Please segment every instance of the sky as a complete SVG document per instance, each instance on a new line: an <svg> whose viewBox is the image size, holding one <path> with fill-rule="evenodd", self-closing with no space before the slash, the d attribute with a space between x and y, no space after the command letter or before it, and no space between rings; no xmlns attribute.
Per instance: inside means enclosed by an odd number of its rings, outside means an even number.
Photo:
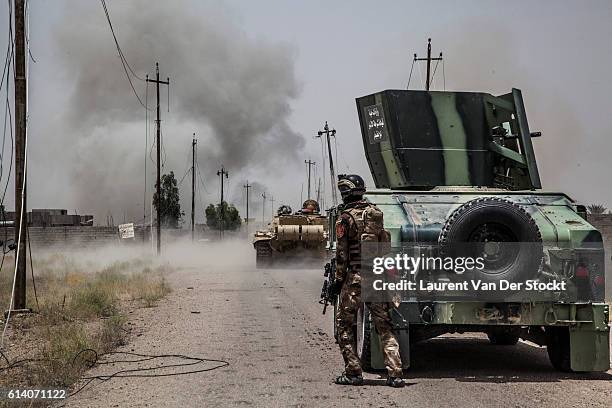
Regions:
<svg viewBox="0 0 612 408"><path fill-rule="evenodd" d="M337 171L359 173L372 185L361 141L354 98L385 89L405 89L414 53L425 54L427 38L432 38L433 54L444 53L444 70L437 69L432 89L465 90L504 94L514 87L522 89L531 129L543 133L534 143L544 190L563 191L583 204L600 203L612 208L611 170L612 132L611 104L612 84L608 77L612 64L612 3L608 1L461 1L412 2L247 0L156 2L107 0L108 10L122 51L137 76L154 75L155 62L159 62L162 78L170 77L170 96L161 88L164 171L172 170L180 181L189 167L192 134L198 139L198 188L196 219L203 221L203 206L219 200L219 179L216 174L223 164L230 174L224 189L229 199L244 213L246 179L251 185L251 216L261 217L262 191L275 199L266 203L266 213L283 202L295 208L306 195L306 159L317 163L313 180L323 177L328 197L331 189L323 167L321 139L314 137L327 120L336 131ZM150 215L154 168L150 157L153 127L145 134L145 110L134 95L123 71L100 1L30 1L30 47L35 62L30 61L29 94L28 208L67 208L71 213L94 214L97 223L104 224L109 214L117 221L139 221ZM7 45L8 3L0 7L0 50ZM181 204L189 220L191 187L188 175L180 185ZM153 88L133 78L136 93L153 109ZM424 66L415 65L409 88L423 88ZM10 139L7 133L3 155L2 187L7 181ZM10 179L5 205L13 208L13 186ZM0 93L4 107L5 88Z"/></svg>

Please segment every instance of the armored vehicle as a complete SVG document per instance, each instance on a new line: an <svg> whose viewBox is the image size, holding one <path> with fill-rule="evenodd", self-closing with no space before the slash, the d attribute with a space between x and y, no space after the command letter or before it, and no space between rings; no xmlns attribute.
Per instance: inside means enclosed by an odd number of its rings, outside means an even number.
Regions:
<svg viewBox="0 0 612 408"><path fill-rule="evenodd" d="M601 233L587 222L585 208L561 192L543 192L531 139L541 134L530 132L521 91L514 88L510 93L496 96L487 93L389 90L358 98L357 105L365 153L376 188L367 192L365 197L384 212L385 229L391 233L391 245L396 252L410 248L442 253L453 245L467 243L483 250L487 265L477 278L483 282L528 281L544 283L554 280L565 283L569 289L540 292L517 291L498 298L468 296L463 298L448 292L437 294L401 293L392 312L404 364L410 366L410 344L447 333L485 332L493 344L514 345L521 337L546 347L552 366L563 371L607 371L610 365L608 307L604 302L604 256ZM363 303L355 321L356 347L365 369L384 369L382 350L367 309ZM520 243L508 249L500 249L503 243ZM334 241L334 231L330 230L330 242Z"/></svg>
<svg viewBox="0 0 612 408"><path fill-rule="evenodd" d="M314 262L322 262L326 255L327 229L327 217L320 214L319 204L314 200L306 200L301 209L293 215L290 207L286 205L281 206L266 229L255 231L253 244L256 251L256 267L268 267L280 262L290 262L294 265L299 264L308 265Z"/></svg>

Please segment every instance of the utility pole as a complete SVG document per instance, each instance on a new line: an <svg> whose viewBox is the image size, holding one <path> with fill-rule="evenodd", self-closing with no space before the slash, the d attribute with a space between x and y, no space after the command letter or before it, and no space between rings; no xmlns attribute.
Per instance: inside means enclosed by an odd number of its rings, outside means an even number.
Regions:
<svg viewBox="0 0 612 408"><path fill-rule="evenodd" d="M317 197L317 201L321 206L321 200L320 202L321 196L321 178L318 179Z"/></svg>
<svg viewBox="0 0 612 408"><path fill-rule="evenodd" d="M15 77L14 81L15 132L15 240L19 247L18 255L15 260L16 264L16 270L15 293L13 310L26 309L26 252L27 248L26 237L27 222L26 167L26 145L27 95L26 72L25 25L25 0L14 0L15 46Z"/></svg>
<svg viewBox="0 0 612 408"><path fill-rule="evenodd" d="M274 215L274 203L276 200L272 197L274 196L270 196L271 208L271 212L273 217Z"/></svg>
<svg viewBox="0 0 612 408"><path fill-rule="evenodd" d="M156 148L157 164L156 187L157 196L156 209L157 225L156 229L157 235L157 254L161 255L161 126L160 103L160 94L159 87L161 83L169 86L169 78L165 81L159 80L159 65L156 61L156 79L149 79L147 74L146 82L151 82L156 84L156 112L157 116L156 121Z"/></svg>
<svg viewBox="0 0 612 408"><path fill-rule="evenodd" d="M337 205L337 194L336 179L333 161L330 143L330 136L335 137L336 132L335 128L330 130L326 120L323 132L318 130L317 137L322 137L325 133L328 150L330 170L331 183L332 195L333 206L336 207Z"/></svg>
<svg viewBox="0 0 612 408"><path fill-rule="evenodd" d="M316 164L316 163L312 161L310 159L304 161L306 165L307 163L308 169L308 186L307 190L308 194L307 195L307 199L310 199L311 197L311 167Z"/></svg>
<svg viewBox="0 0 612 408"><path fill-rule="evenodd" d="M246 216L247 232L247 236L249 232L249 189L252 188L252 185L249 185L248 180L247 180L245 185L242 187L246 189Z"/></svg>
<svg viewBox="0 0 612 408"><path fill-rule="evenodd" d="M217 175L220 176L221 188L221 193L220 214L221 218L220 227L220 234L223 238L225 224L224 197L224 185L223 178L224 174L227 179L229 175L228 173L224 168L222 165L221 171L220 169L217 173Z"/></svg>
<svg viewBox="0 0 612 408"><path fill-rule="evenodd" d="M262 227L265 226L265 206L266 196L265 192L261 195L263 199L262 212Z"/></svg>
<svg viewBox="0 0 612 408"><path fill-rule="evenodd" d="M191 228L192 242L194 241L195 231L195 207L196 179L195 175L196 153L196 149L197 141L195 137L195 133L194 132L192 143L192 182L191 217Z"/></svg>
<svg viewBox="0 0 612 408"><path fill-rule="evenodd" d="M430 89L431 81L432 79L430 74L431 70L431 61L441 61L443 55L441 51L438 58L433 58L431 56L431 38L429 38L428 41L427 54L427 58L417 58L417 54L415 52L414 57L414 61L426 61L427 63L426 89L428 92Z"/></svg>

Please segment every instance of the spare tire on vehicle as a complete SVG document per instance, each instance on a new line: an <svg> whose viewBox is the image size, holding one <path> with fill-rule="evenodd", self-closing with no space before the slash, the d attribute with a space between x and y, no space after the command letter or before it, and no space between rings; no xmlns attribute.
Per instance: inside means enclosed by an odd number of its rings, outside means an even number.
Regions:
<svg viewBox="0 0 612 408"><path fill-rule="evenodd" d="M465 203L455 210L447 220L440 233L439 242L442 253L446 256L459 257L471 256L484 258L484 269L474 270L472 278L488 282L496 282L503 279L515 282L519 282L535 278L542 262L543 254L542 238L537 224L523 207L506 199L495 197L482 197Z"/></svg>

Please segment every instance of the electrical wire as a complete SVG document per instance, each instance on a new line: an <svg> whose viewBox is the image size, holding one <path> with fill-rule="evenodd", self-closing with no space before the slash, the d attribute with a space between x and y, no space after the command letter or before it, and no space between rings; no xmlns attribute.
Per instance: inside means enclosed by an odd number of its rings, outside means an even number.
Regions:
<svg viewBox="0 0 612 408"><path fill-rule="evenodd" d="M420 64L417 64L417 69L419 73L419 77L421 82L421 85L424 86L423 75L422 71L420 67Z"/></svg>
<svg viewBox="0 0 612 408"><path fill-rule="evenodd" d="M409 87L411 80L412 75L414 66L416 59L413 59L410 71L408 82L406 88L407 89L409 89Z"/></svg>
<svg viewBox="0 0 612 408"><path fill-rule="evenodd" d="M31 52L29 37L29 18L27 24L27 29L25 33L25 38L27 46L27 52L29 57L33 63L37 63L36 59L33 56ZM29 16L29 2L30 1L26 0L24 5L25 7L25 14Z"/></svg>
<svg viewBox="0 0 612 408"><path fill-rule="evenodd" d="M201 190L200 189L196 189L197 195L198 193L199 204L201 208L203 214L205 214L205 207L201 192ZM197 210L196 213L197 215ZM195 219L195 216L194 217Z"/></svg>
<svg viewBox="0 0 612 408"><path fill-rule="evenodd" d="M443 81L443 90L446 90L445 79L445 64L443 59L442 61L442 65Z"/></svg>
<svg viewBox="0 0 612 408"><path fill-rule="evenodd" d="M36 306L39 312L40 308L37 294L36 283L34 272L31 246L29 228L27 217L27 207L26 210L26 240L28 247L30 264L31 278ZM36 63L36 61L33 57L30 50L30 43L29 39L30 33L29 2L30 1L26 0L24 6L24 10L26 21L26 28L24 34L26 41L26 46L27 52L33 62ZM26 129L26 141L29 131L30 118L29 101L29 86L26 87L26 119L25 123ZM26 84L29 85L30 81L30 64L26 63L26 76L27 80ZM27 163L24 160L24 190L23 194L25 195L26 175L25 167ZM20 228L21 224L22 220L20 220ZM23 207L21 212L24 212ZM23 251L26 251L25 247ZM27 143L26 148L27 150Z"/></svg>
<svg viewBox="0 0 612 408"><path fill-rule="evenodd" d="M93 366L112 365L122 363L126 364L139 363L162 359L173 359L188 360L184 363L161 365L132 369L119 370L111 374L80 377L87 382L70 394L70 398L85 389L93 380L108 381L114 378L151 378L175 376L206 372L229 366L229 362L225 360L194 357L181 354L163 354L155 355L130 352L114 351L99 354L94 349L86 348L74 354L75 355L71 358L73 367L79 358L86 353L92 353L94 358L90 359L83 358L83 361L90 370ZM0 354L7 363L5 367L0 367L0 372L23 367L27 363L46 361L61 361L57 359L25 358L12 362L8 358L1 350ZM142 374L170 368L178 368L195 366L203 363L216 363L215 367L209 367L169 373L164 373ZM111 355L122 355L140 357L136 359L100 361L100 358Z"/></svg>
<svg viewBox="0 0 612 408"><path fill-rule="evenodd" d="M149 157L152 163L155 164L155 160L153 157L153 150L156 145L156 138L154 137L152 137L152 143L151 148L149 153ZM157 128L157 121L152 118L151 119L151 123L153 123L155 127L156 130Z"/></svg>
<svg viewBox="0 0 612 408"><path fill-rule="evenodd" d="M200 163L196 162L196 167L197 171L198 179L202 187L205 191L206 193L210 195L210 192L207 190L205 185L203 181L203 176L202 178L200 171L199 164Z"/></svg>
<svg viewBox="0 0 612 408"><path fill-rule="evenodd" d="M102 5L114 39L115 44L121 59L125 62L125 65L129 70L135 78L141 81L146 81L137 75L133 70L129 64L122 51L120 47L116 36L112 24L108 11L105 0L101 0Z"/></svg>
<svg viewBox="0 0 612 408"><path fill-rule="evenodd" d="M335 134L333 135L334 141L334 152L336 165L339 166L340 164L338 160L338 154L337 143L337 139L335 135Z"/></svg>
<svg viewBox="0 0 612 408"><path fill-rule="evenodd" d="M11 1L8 0L9 12L9 29L7 47L7 58L5 62L6 76L7 81L6 84L6 100L3 131L2 152L2 157L0 157L0 180L2 179L4 166L4 150L6 134L7 117L9 121L9 127L11 138L11 158L9 162L9 173L2 197L0 201L0 206L4 206L4 198L5 198L12 171L13 155L13 147L14 145L12 124L12 114L10 109L9 92L9 76L11 64L14 54L14 45L12 31L12 8ZM5 215L3 211L3 221L5 221ZM4 72L3 74L3 80L4 78Z"/></svg>
<svg viewBox="0 0 612 408"><path fill-rule="evenodd" d="M190 166L186 171L181 179L178 184L177 187L180 186L187 175L188 174L190 173L192 169L191 168Z"/></svg>
<svg viewBox="0 0 612 408"><path fill-rule="evenodd" d="M120 57L121 62L125 73L131 88L134 94L143 108L149 110L148 106L144 104L141 98L136 91L129 73L131 72L134 77L144 82L144 80L135 74L124 55L121 49L116 36L114 30L109 14L105 1L106 0L100 0L105 13L115 44Z"/></svg>
<svg viewBox="0 0 612 408"><path fill-rule="evenodd" d="M3 70L2 81L0 81L0 90L2 87L6 76L6 101L4 119L2 149L2 155L0 158L0 180L2 180L4 167L4 151L6 136L6 130L7 120L11 121L9 126L11 138L11 155L9 163L9 172L0 202L0 210L2 213L2 222L6 223L6 214L4 210L4 201L8 187L12 170L13 154L13 150L14 143L12 129L12 114L10 110L9 91L9 76L14 53L14 47L12 31L12 7L11 0L8 0L8 14L9 20L8 25L9 31L7 37L7 52L5 61L5 65ZM0 272L3 266L6 254L10 251L6 250L8 240L9 242L7 228L3 228L4 236L2 247L2 259L0 262Z"/></svg>
<svg viewBox="0 0 612 408"><path fill-rule="evenodd" d="M10 105L7 94L6 106L5 115L5 127L4 132L6 129L6 114L8 111L9 127L11 139L11 158L9 162L9 171L3 193L2 192L2 197L0 200L0 205L4 207L4 202L6 195L11 175L13 168L13 160L14 144L13 129L12 114L10 110ZM5 132L4 133L3 138L5 137ZM8 95L8 87L7 89L7 93Z"/></svg>
<svg viewBox="0 0 612 408"><path fill-rule="evenodd" d="M435 79L435 75L437 71L438 66L440 61L440 59L437 59L436 62L436 66L435 64L434 69L431 77L430 88L432 84L433 86L433 83Z"/></svg>
<svg viewBox="0 0 612 408"><path fill-rule="evenodd" d="M2 147L0 153L0 180L2 180L3 172L4 168L3 163L6 141L6 131L7 113L7 109L5 106L4 115L3 130Z"/></svg>
<svg viewBox="0 0 612 408"><path fill-rule="evenodd" d="M29 224L26 228L26 238L28 245L29 256L30 266L31 278L34 296L35 296L35 301L38 313L39 312L40 312L39 300L38 300L36 284L34 272L34 271L31 246L30 231Z"/></svg>
<svg viewBox="0 0 612 408"><path fill-rule="evenodd" d="M155 355L130 352L114 351L99 354L93 349L87 348L81 350L74 355L72 359L72 366L74 366L79 359L89 368L105 365L112 365L121 363L126 364L132 364L158 360L162 360L162 364L149 367L119 370L110 374L100 375L85 376L81 378L85 383L67 396L73 397L82 391L95 380L105 382L115 378L153 378L177 376L207 372L226 367L231 364L226 360L195 357L179 354L163 354ZM6 367L0 367L0 372L22 367L27 363L45 361L60 361L56 359L42 359L26 358L15 361L11 363L5 354L0 351L0 354L7 363ZM116 360L100 361L103 356L120 355L135 357L139 357L135 359L120 359ZM171 368L174 369L180 369L185 367L195 367L184 371L166 373L157 371ZM172 364L163 364L163 359L179 359L187 362ZM214 367L195 368L197 366L206 363L214 363ZM86 354L92 354L91 358L88 359Z"/></svg>
<svg viewBox="0 0 612 408"><path fill-rule="evenodd" d="M9 25L8 23L9 31L7 45L7 51L5 59L5 63L3 69L2 76L0 80L0 90L4 85L4 81L6 77L6 83L8 88L9 81L10 69L10 64L12 60L12 57L14 50L12 38L12 10L10 0L8 0L9 4Z"/></svg>
<svg viewBox="0 0 612 408"><path fill-rule="evenodd" d="M10 64L13 58L14 48L13 38L12 31L12 22L13 18L12 13L12 5L11 0L7 0L8 6L8 30L9 28L7 39L7 52L4 65L2 77L0 81L0 90L4 83L5 76L6 78L7 88L8 86L10 71Z"/></svg>
<svg viewBox="0 0 612 408"><path fill-rule="evenodd" d="M184 175L178 185L180 185L184 179L191 169L191 156L192 152L191 150L191 146L190 144L188 149L186 149L187 156L186 159L185 171Z"/></svg>
<svg viewBox="0 0 612 408"><path fill-rule="evenodd" d="M163 171L167 158L167 156L164 143L164 137L163 132L161 126L160 127L160 143L162 160L161 161L161 167L162 171Z"/></svg>

